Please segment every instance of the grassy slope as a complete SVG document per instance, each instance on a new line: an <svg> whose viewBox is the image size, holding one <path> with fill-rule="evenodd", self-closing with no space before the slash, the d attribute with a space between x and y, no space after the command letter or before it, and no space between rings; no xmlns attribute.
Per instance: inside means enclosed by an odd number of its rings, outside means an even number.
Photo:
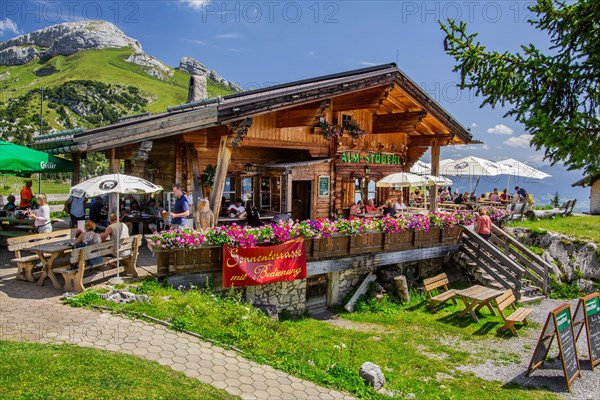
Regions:
<svg viewBox="0 0 600 400"><path fill-rule="evenodd" d="M131 85L136 87L145 92L155 95L157 99L149 104L148 111L153 113L164 111L167 106L180 104L186 101L189 73L175 70L173 76L167 81L160 80L144 72L143 68L124 60L134 52L129 48L116 49L90 50L77 53L70 56L58 56L46 61L33 60L27 64L19 66L0 66L0 75L10 71L10 77L3 79L2 87L3 91L2 100L22 95L41 86L48 87L59 85L69 80L97 80L105 83ZM232 93L220 85L209 80L207 89L209 97L220 96ZM61 71L45 77L37 77L33 72L39 69L51 66ZM39 97L32 102L32 107L38 107Z"/></svg>
<svg viewBox="0 0 600 400"><path fill-rule="evenodd" d="M541 229L561 233L569 236L593 239L596 243L600 244L600 216L570 216L565 218L545 219L534 221L527 221L527 220L510 223L510 226L531 229Z"/></svg>
<svg viewBox="0 0 600 400"><path fill-rule="evenodd" d="M46 345L0 341L0 398L11 399L116 399L120 398L137 399L235 399L236 397L172 370L157 363L144 360L130 355L114 354L110 352L65 345Z"/></svg>

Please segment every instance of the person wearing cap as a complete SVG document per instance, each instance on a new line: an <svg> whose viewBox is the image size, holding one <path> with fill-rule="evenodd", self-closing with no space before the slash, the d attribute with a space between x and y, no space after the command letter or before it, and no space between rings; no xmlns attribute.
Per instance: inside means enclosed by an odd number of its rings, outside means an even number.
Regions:
<svg viewBox="0 0 600 400"><path fill-rule="evenodd" d="M32 204L32 201L34 197L31 189L32 185L32 180L26 180L25 182L25 186L21 189L20 194L20 208L23 209L31 208Z"/></svg>

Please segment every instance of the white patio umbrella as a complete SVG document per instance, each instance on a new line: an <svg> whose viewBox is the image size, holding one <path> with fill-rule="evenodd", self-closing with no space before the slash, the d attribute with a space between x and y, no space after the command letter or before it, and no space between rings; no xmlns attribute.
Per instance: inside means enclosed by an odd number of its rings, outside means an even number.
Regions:
<svg viewBox="0 0 600 400"><path fill-rule="evenodd" d="M426 175L425 177L427 181L426 185L429 186L451 186L454 182L448 178L441 176Z"/></svg>
<svg viewBox="0 0 600 400"><path fill-rule="evenodd" d="M376 187L404 187L419 186L426 185L427 181L424 177L410 173L403 172L399 173L395 173L387 176L376 182Z"/></svg>
<svg viewBox="0 0 600 400"><path fill-rule="evenodd" d="M518 177L524 177L534 179L543 179L552 176L521 162L510 158L509 159L498 161L497 164L503 167L504 171L503 174L506 174L508 176L507 185L507 189L509 189L511 176Z"/></svg>
<svg viewBox="0 0 600 400"><path fill-rule="evenodd" d="M445 161L442 168L440 168L440 175L459 176L469 176L469 192L471 192L472 181L472 177L493 176L501 175L504 171L503 167L494 162L476 157L470 156L449 162Z"/></svg>
<svg viewBox="0 0 600 400"><path fill-rule="evenodd" d="M117 193L117 202L116 206L117 212L117 221L120 222L119 208L119 194L150 194L160 192L163 188L148 181L138 177L120 174L110 174L92 178L73 186L70 190L70 196L79 197L85 196L90 197L100 196L106 194ZM119 258L119 244L120 229L117 229L116 235L117 249L117 280L120 280L119 269L120 265Z"/></svg>
<svg viewBox="0 0 600 400"><path fill-rule="evenodd" d="M418 160L410 169L410 173L416 174L419 175L426 175L431 174L431 165L420 160Z"/></svg>

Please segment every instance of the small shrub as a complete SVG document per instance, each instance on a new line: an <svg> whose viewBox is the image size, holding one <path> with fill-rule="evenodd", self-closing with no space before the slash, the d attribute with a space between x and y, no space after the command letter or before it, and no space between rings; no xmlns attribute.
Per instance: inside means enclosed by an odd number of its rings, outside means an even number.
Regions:
<svg viewBox="0 0 600 400"><path fill-rule="evenodd" d="M551 276L550 289L551 287L550 298L557 299L573 299L578 298L581 294L579 287L576 284L570 283L559 282L555 276Z"/></svg>
<svg viewBox="0 0 600 400"><path fill-rule="evenodd" d="M177 331L184 331L189 330L193 323L193 319L190 317L183 315L176 315L171 319L172 328Z"/></svg>
<svg viewBox="0 0 600 400"><path fill-rule="evenodd" d="M161 288L161 287L160 283L153 279L149 279L142 282L142 284L132 290L134 291L138 294L145 294L147 295L151 293L155 292Z"/></svg>
<svg viewBox="0 0 600 400"><path fill-rule="evenodd" d="M354 308L355 312L363 313L367 312L381 314L385 314L389 315L394 314L402 310L401 305L393 301L388 294L384 294L382 300L372 297L361 296L358 300Z"/></svg>
<svg viewBox="0 0 600 400"><path fill-rule="evenodd" d="M89 290L72 297L65 299L65 303L70 305L74 307L82 307L100 303L101 299L96 291Z"/></svg>

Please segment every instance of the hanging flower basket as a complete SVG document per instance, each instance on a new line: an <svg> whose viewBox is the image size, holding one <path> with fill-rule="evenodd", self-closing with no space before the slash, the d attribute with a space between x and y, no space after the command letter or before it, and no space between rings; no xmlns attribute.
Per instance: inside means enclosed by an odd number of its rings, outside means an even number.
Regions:
<svg viewBox="0 0 600 400"><path fill-rule="evenodd" d="M363 129L361 129L357 122L353 120L345 120L342 125L343 130L348 132L349 135L354 139L361 139L365 136L367 132Z"/></svg>
<svg viewBox="0 0 600 400"><path fill-rule="evenodd" d="M321 129L323 133L323 137L327 140L338 140L343 136L343 131L339 126L323 121L316 125L316 127Z"/></svg>

